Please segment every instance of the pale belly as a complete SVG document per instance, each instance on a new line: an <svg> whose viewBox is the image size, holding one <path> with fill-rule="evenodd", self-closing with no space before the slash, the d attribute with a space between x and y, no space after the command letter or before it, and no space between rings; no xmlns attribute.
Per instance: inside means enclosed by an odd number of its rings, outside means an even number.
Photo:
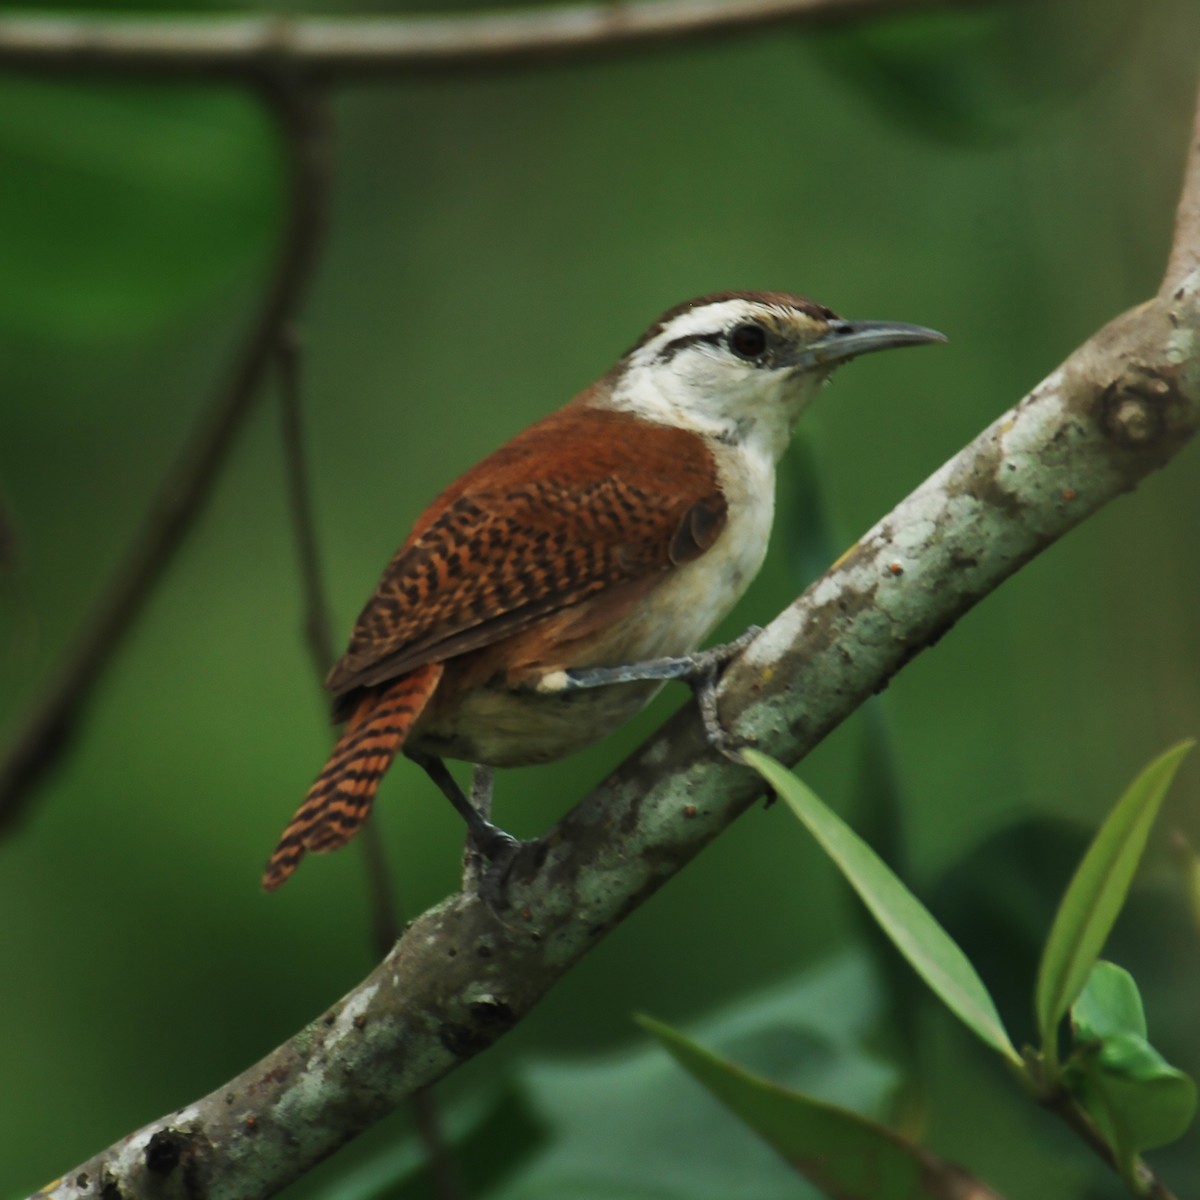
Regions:
<svg viewBox="0 0 1200 1200"><path fill-rule="evenodd" d="M412 740L413 747L425 753L498 767L534 765L562 758L597 742L633 716L649 702L663 684L654 682L612 685L549 695L531 689L477 688L463 698L450 722L440 722L435 726L418 727Z"/></svg>

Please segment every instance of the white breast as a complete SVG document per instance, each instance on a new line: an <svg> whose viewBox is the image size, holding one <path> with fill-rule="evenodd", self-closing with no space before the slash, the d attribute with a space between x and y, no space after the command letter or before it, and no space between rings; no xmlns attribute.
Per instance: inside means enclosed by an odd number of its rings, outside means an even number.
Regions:
<svg viewBox="0 0 1200 1200"><path fill-rule="evenodd" d="M657 657L686 654L700 646L737 603L759 571L765 557L774 516L775 466L771 455L762 453L755 444L712 444L719 482L728 505L726 525L715 543L697 559L678 568L646 597L638 611L621 624L620 644L605 648L607 661L634 662Z"/></svg>

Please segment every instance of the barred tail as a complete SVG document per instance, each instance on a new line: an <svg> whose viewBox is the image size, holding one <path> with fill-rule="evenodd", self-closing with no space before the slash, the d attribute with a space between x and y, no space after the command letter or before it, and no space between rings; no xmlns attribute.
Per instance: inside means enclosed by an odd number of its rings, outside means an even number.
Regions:
<svg viewBox="0 0 1200 1200"><path fill-rule="evenodd" d="M348 720L326 764L283 833L263 873L262 888L272 892L286 881L307 851L324 852L339 848L351 839L366 820L380 782L436 688L443 672L442 664L429 664L408 674L384 688L366 693Z"/></svg>

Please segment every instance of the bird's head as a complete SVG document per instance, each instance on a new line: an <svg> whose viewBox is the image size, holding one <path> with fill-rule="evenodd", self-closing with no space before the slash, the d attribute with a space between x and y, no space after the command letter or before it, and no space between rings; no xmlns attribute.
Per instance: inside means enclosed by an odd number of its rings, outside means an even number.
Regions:
<svg viewBox="0 0 1200 1200"><path fill-rule="evenodd" d="M757 442L775 461L782 455L799 417L836 366L862 354L894 347L946 340L941 333L919 326L893 322L844 320L830 310L808 299L783 293L727 292L695 299L666 312L619 362L611 376L607 404L652 420L672 424L731 443Z"/></svg>

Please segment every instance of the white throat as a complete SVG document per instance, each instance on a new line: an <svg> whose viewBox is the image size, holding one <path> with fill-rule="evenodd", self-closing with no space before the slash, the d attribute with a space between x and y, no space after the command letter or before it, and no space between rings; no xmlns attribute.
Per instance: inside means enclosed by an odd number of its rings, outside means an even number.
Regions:
<svg viewBox="0 0 1200 1200"><path fill-rule="evenodd" d="M824 374L811 371L800 373L763 367L735 359L726 347L715 340L714 333L760 317L766 306L737 298L679 314L628 356L614 381L607 405L650 420L686 429L730 446L741 446L754 457L776 464L792 438L799 417L824 383Z"/></svg>

